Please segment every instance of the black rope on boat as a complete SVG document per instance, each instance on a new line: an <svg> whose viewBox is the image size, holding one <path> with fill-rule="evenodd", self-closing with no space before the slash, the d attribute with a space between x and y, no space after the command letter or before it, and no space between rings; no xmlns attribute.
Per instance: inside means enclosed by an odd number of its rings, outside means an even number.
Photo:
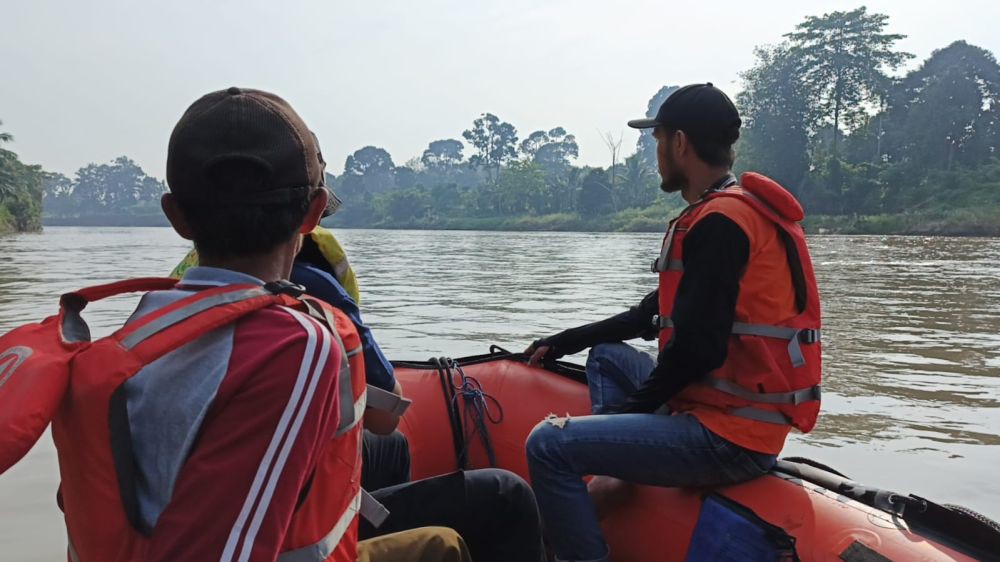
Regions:
<svg viewBox="0 0 1000 562"><path fill-rule="evenodd" d="M498 424L503 421L504 413L502 406L496 398L485 392L479 380L465 374L461 366L452 359L444 359L453 391L452 400L454 404L452 410L459 410L458 401L460 396L464 401L464 420L460 421L461 426L465 425L462 421L467 421L470 429L462 434L462 439L465 448L459 457L467 462L469 443L478 435L486 453L491 467L497 467L496 456L489 433L487 423Z"/></svg>
<svg viewBox="0 0 1000 562"><path fill-rule="evenodd" d="M448 363L453 360L443 357L439 358L431 358L430 362L435 366L442 386L442 390L452 433L453 443L455 450L457 470L464 470L468 467L467 448L464 439L464 430L460 413L455 398L454 388L451 381L451 372Z"/></svg>

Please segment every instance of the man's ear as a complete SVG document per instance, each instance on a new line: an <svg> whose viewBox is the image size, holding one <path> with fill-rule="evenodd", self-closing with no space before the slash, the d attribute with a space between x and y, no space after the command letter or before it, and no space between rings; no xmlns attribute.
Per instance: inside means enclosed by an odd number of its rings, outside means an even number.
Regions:
<svg viewBox="0 0 1000 562"><path fill-rule="evenodd" d="M327 206L329 198L329 192L324 188L319 188L314 190L311 197L307 214L299 230L300 234L308 234L312 232L319 223Z"/></svg>
<svg viewBox="0 0 1000 562"><path fill-rule="evenodd" d="M187 240L193 240L194 236L193 230L187 221L182 212L176 198L172 193L164 193L161 198L161 207L168 220L176 232L183 238Z"/></svg>
<svg viewBox="0 0 1000 562"><path fill-rule="evenodd" d="M674 140L674 148L678 157L684 157L691 146L689 140L686 134L683 130L678 130L674 135L673 142Z"/></svg>

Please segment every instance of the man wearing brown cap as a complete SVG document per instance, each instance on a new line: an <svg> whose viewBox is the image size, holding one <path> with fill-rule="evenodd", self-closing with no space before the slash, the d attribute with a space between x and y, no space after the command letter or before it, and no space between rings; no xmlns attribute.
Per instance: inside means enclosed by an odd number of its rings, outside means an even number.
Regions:
<svg viewBox="0 0 1000 562"><path fill-rule="evenodd" d="M526 441L529 466L547 537L559 561L605 562L613 558L598 526L598 509L610 506L609 499L630 489L602 476L648 485L711 487L736 483L765 474L773 465L792 427L809 432L818 414L820 366L818 293L801 227L802 209L790 194L771 180L750 172L738 180L731 172L741 122L737 109L725 93L709 83L682 87L665 100L654 118L628 122L634 128L653 129L663 192L679 192L689 205L670 225L653 269L660 285L635 307L614 317L538 340L527 349L533 364L592 348L586 365L594 416L540 422ZM622 342L640 337L660 340L660 353L653 358ZM599 476L588 491L584 475ZM681 553L687 545L663 545Z"/></svg>
<svg viewBox="0 0 1000 562"><path fill-rule="evenodd" d="M326 314L326 323L291 309L270 306L182 346L145 367L122 386L131 458L131 480L122 484L134 506L133 525L149 539L148 560L332 561L377 560L470 560L464 542L450 529L430 528L357 542L361 426L354 410L365 401L363 364L358 362L357 333L346 316ZM233 88L204 95L187 110L170 136L167 166L169 193L163 196L163 209L177 233L195 243L201 263L188 271L174 289L145 294L130 322L199 292L229 285L261 286L268 290L295 294L301 290L287 281L304 236L332 209L334 199L324 185L324 163L315 137L294 110L278 96L255 90Z"/></svg>

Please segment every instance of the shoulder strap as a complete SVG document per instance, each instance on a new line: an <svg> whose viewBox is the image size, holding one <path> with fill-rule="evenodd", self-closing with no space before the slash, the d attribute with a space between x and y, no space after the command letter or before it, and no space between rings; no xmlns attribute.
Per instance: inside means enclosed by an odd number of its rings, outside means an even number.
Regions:
<svg viewBox="0 0 1000 562"><path fill-rule="evenodd" d="M798 245L795 240L796 235L801 235L801 226L785 218L766 202L762 199L745 189L738 190L725 190L712 193L706 198L728 197L735 198L744 202L762 216L775 225L779 236L786 251L787 262L790 270L795 296L796 309L800 314L806 309L808 301L808 286Z"/></svg>
<svg viewBox="0 0 1000 562"><path fill-rule="evenodd" d="M213 330L231 323L252 312L274 305L294 306L296 302L292 296L277 295L260 286L248 285L231 285L200 291L148 315L120 329L110 336L119 342L122 347L134 353L147 363Z"/></svg>
<svg viewBox="0 0 1000 562"><path fill-rule="evenodd" d="M176 285L177 279L161 278L134 278L101 285L93 286L64 294L60 298L60 335L64 342L89 342L91 338L89 327L83 319L80 313L89 303L99 301L109 297L129 293L168 290Z"/></svg>

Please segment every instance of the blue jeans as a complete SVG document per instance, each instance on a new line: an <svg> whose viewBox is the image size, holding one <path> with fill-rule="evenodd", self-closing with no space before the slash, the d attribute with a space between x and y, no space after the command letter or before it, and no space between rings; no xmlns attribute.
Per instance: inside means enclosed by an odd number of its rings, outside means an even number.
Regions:
<svg viewBox="0 0 1000 562"><path fill-rule="evenodd" d="M620 414L573 417L561 425L550 419L539 423L528 437L526 448L532 483L538 503L546 536L558 560L603 562L609 560L610 552L601 532L596 513L582 478L587 475L606 475L639 484L675 487L711 487L746 481L766 473L776 461L776 456L746 450L710 432L691 415ZM613 368L640 384L652 369L649 358L626 344L606 344L593 347L587 366L591 389L600 389L603 408L614 407L607 399L623 401L627 393L615 391L606 381L607 368ZM591 372L592 365L603 370Z"/></svg>
<svg viewBox="0 0 1000 562"><path fill-rule="evenodd" d="M637 390L648 377L655 366L654 358L624 343L611 343L594 346L589 353L586 365L586 371L592 406L592 414L607 414L617 406L624 404L628 396Z"/></svg>

